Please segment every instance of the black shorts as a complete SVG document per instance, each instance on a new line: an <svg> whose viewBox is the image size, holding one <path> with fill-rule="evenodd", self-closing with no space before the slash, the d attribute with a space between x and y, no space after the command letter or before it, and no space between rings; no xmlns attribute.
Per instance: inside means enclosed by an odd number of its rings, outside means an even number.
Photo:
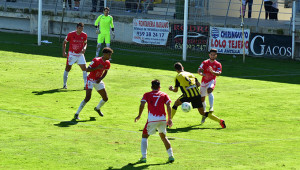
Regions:
<svg viewBox="0 0 300 170"><path fill-rule="evenodd" d="M200 94L199 96L191 97L184 97L183 95L178 98L182 103L185 102L191 102L193 108L201 108L203 107L201 99L201 98Z"/></svg>

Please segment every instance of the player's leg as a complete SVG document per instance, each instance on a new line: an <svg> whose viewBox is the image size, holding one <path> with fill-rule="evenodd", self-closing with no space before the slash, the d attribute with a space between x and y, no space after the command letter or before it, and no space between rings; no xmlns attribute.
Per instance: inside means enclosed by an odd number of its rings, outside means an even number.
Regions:
<svg viewBox="0 0 300 170"><path fill-rule="evenodd" d="M67 89L67 85L68 75L71 69L73 64L76 62L76 58L69 52L67 58L66 66L65 69L63 77L63 88L66 89Z"/></svg>
<svg viewBox="0 0 300 170"><path fill-rule="evenodd" d="M105 39L106 47L110 47L110 42L111 40L110 33L109 33L105 35Z"/></svg>
<svg viewBox="0 0 300 170"><path fill-rule="evenodd" d="M104 41L104 37L103 33L100 33L98 36L97 42L96 57L100 56L99 55L99 53L101 49L101 45Z"/></svg>
<svg viewBox="0 0 300 170"><path fill-rule="evenodd" d="M108 98L107 93L105 89L105 85L103 81L100 82L100 83L95 86L95 87L97 91L101 96L102 98L98 104L94 109L100 116L103 116L103 114L100 110L100 109L108 100Z"/></svg>
<svg viewBox="0 0 300 170"><path fill-rule="evenodd" d="M213 93L212 93L215 87L215 80L211 80L213 81L210 81L207 88L207 92L209 100L210 107L209 112L213 112L214 111L213 108L214 101L214 97Z"/></svg>
<svg viewBox="0 0 300 170"><path fill-rule="evenodd" d="M158 131L162 141L163 141L164 144L169 157L169 162L174 162L174 158L173 153L170 142L169 141L166 136L167 131L166 130L166 122L162 121L163 122L157 122L158 125L157 128Z"/></svg>
<svg viewBox="0 0 300 170"><path fill-rule="evenodd" d="M81 102L81 103L77 111L74 116L74 119L79 119L79 115L81 111L89 100L90 100L92 92L92 87L90 90L87 86L86 95L85 99Z"/></svg>
<svg viewBox="0 0 300 170"><path fill-rule="evenodd" d="M183 103L180 99L182 98L182 96L178 98L175 102L172 108L171 113L171 117L173 120L174 115L175 116L178 106L179 106Z"/></svg>
<svg viewBox="0 0 300 170"><path fill-rule="evenodd" d="M85 90L87 88L85 88L87 81L87 77L86 64L79 64L80 67L83 73L84 87Z"/></svg>
<svg viewBox="0 0 300 170"><path fill-rule="evenodd" d="M85 88L87 81L87 76L86 65L86 61L83 53L78 59L78 61L77 62L83 73L84 87L85 90L87 88Z"/></svg>
<svg viewBox="0 0 300 170"><path fill-rule="evenodd" d="M144 127L142 136L141 145L141 151L142 157L140 158L139 163L146 163L147 154L148 140L149 134L149 130L151 130L151 127L148 127L149 123L147 122Z"/></svg>
<svg viewBox="0 0 300 170"><path fill-rule="evenodd" d="M219 124L223 127L221 128L226 128L225 121L219 118L215 115L214 116L213 112L204 112L204 109L202 108L198 108L199 113L204 116L202 116L202 122L201 120L202 125L204 123L206 118L208 117L213 120L219 123L221 123Z"/></svg>
<svg viewBox="0 0 300 170"><path fill-rule="evenodd" d="M204 111L205 113L206 111L206 104L205 99L207 95L207 87L209 86L202 84L200 88L201 100Z"/></svg>
<svg viewBox="0 0 300 170"><path fill-rule="evenodd" d="M170 162L174 162L173 149L172 151L171 145L169 141L164 133L159 133L160 136L162 141L163 141L164 144L168 154L169 158L168 162L169 161Z"/></svg>
<svg viewBox="0 0 300 170"><path fill-rule="evenodd" d="M141 163L146 163L147 154L148 140L149 135L147 134L142 134L141 146L141 150L142 158L140 160Z"/></svg>
<svg viewBox="0 0 300 170"><path fill-rule="evenodd" d="M214 101L214 97L213 93L212 93L214 89L210 88L207 89L208 96L210 107L209 112L213 112L214 111L213 107Z"/></svg>

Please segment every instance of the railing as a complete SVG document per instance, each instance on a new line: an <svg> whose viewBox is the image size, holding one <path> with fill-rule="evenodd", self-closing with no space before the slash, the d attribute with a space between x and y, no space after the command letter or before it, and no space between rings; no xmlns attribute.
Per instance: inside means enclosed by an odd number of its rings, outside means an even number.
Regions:
<svg viewBox="0 0 300 170"><path fill-rule="evenodd" d="M132 16L138 18L158 18L182 20L183 18L183 4L184 0L155 0L153 5L152 3L147 10L144 0L107 0L107 5L110 9L110 13L113 15L119 15ZM212 22L220 17L226 27L229 21L234 24L239 22L240 12L240 0L189 0L189 22L199 23L208 21ZM37 10L38 6L38 0L16 0L16 2L6 2L6 0L2 0L0 3L0 7L5 11L9 11L13 9L28 9L30 13L33 10ZM252 20L246 20L245 24L251 24L259 28L261 21L265 19L264 16L263 0L257 2L255 0L252 6ZM80 3L79 10L75 11L68 6L68 0L66 0L66 12L78 13L81 18L85 14L92 13L93 7L92 0L81 0ZM53 11L55 16L56 14L62 11L63 4L63 0L43 0L43 11ZM279 6L278 21L290 21L292 11L291 8L284 8L283 0L279 0L278 8ZM97 0L97 13L100 8L100 0ZM73 8L75 5L73 0L70 1Z"/></svg>

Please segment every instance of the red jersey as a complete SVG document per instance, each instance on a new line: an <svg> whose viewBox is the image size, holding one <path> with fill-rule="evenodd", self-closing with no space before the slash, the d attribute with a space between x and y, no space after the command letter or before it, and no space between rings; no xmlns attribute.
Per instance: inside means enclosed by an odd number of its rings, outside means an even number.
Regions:
<svg viewBox="0 0 300 170"><path fill-rule="evenodd" d="M98 69L91 72L90 73L87 78L90 80L96 80L100 78L103 74L104 70L109 70L110 68L110 62L109 60L103 61L102 57L97 57L93 59L90 64L89 67L94 68L98 67L99 65L103 65L103 68L102 69Z"/></svg>
<svg viewBox="0 0 300 170"><path fill-rule="evenodd" d="M171 102L171 101L168 95L165 93L158 90L154 90L152 91L144 94L144 95L141 101L144 101L148 103L148 122L165 121L166 121L166 114L164 104L167 104Z"/></svg>
<svg viewBox="0 0 300 170"><path fill-rule="evenodd" d="M75 32L77 31L73 31L73 32L68 33L67 37L64 39L69 42L69 51L76 53L80 53L84 47L87 42L87 34L83 32L79 35Z"/></svg>
<svg viewBox="0 0 300 170"><path fill-rule="evenodd" d="M202 72L206 75L202 77L202 81L201 82L207 83L211 81L211 80L215 80L216 78L216 76L209 71L209 67L211 66L214 71L217 71L221 73L222 71L222 67L221 63L215 60L213 61L215 62L211 62L210 59L206 59L208 60L203 61L201 65L200 64L199 69L203 69L204 71Z"/></svg>

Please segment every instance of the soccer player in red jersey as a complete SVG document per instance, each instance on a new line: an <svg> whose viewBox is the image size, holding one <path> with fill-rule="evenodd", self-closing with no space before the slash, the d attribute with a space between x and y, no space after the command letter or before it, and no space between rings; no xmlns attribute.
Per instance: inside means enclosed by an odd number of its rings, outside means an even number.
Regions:
<svg viewBox="0 0 300 170"><path fill-rule="evenodd" d="M67 81L69 72L71 69L73 64L76 63L78 64L83 72L84 86L86 83L87 79L86 62L84 54L86 50L87 44L87 34L83 32L84 25L83 23L79 23L77 24L77 28L76 30L69 33L68 34L63 42L63 56L68 58L67 59L67 60L63 78L63 84L64 82L63 88L67 90ZM68 55L66 52L66 45L69 41L69 46Z"/></svg>
<svg viewBox="0 0 300 170"><path fill-rule="evenodd" d="M198 69L198 72L202 77L200 90L201 94L201 99L204 110L206 113L206 115L202 117L202 119L201 123L204 123L206 118L214 111L213 107L214 99L213 93L212 93L215 87L216 83L216 77L222 74L222 66L220 62L216 61L217 55L217 49L211 49L209 53L209 59L206 60L202 62ZM206 111L206 106L205 97L208 96L209 98L210 107L209 112L207 112ZM225 123L220 122L220 124L225 126ZM225 121L223 120L214 120L217 121Z"/></svg>
<svg viewBox="0 0 300 170"><path fill-rule="evenodd" d="M139 109L139 113L137 117L135 118L135 122L137 122L140 118L144 109L145 104L147 101L148 105L148 119L143 131L141 145L142 158L138 161L141 163L146 163L147 152L148 140L149 135L152 135L156 133L156 130L158 130L160 137L164 144L166 149L169 156L168 162L174 162L173 152L169 141L166 136L166 126L167 124L170 128L172 126L171 113L171 107L170 105L171 101L169 97L166 93L160 91L160 81L158 80L154 80L150 83L153 84L151 85L152 91L150 92L145 93L141 101L141 103ZM166 114L164 106L165 105L167 106L168 120L167 122L166 120Z"/></svg>
<svg viewBox="0 0 300 170"><path fill-rule="evenodd" d="M100 110L100 109L108 100L107 94L105 89L105 85L103 81L102 81L106 76L110 67L110 63L109 59L110 59L113 52L113 51L110 47L106 47L102 50L103 56L101 57L95 57L91 62L87 69L87 72L91 72L90 73L87 78L86 89L86 96L84 100L81 103L77 111L74 116L74 120L79 119L79 114L88 101L90 100L92 92L93 86L101 96L102 98L98 105L93 109L101 116L103 116L103 114Z"/></svg>

